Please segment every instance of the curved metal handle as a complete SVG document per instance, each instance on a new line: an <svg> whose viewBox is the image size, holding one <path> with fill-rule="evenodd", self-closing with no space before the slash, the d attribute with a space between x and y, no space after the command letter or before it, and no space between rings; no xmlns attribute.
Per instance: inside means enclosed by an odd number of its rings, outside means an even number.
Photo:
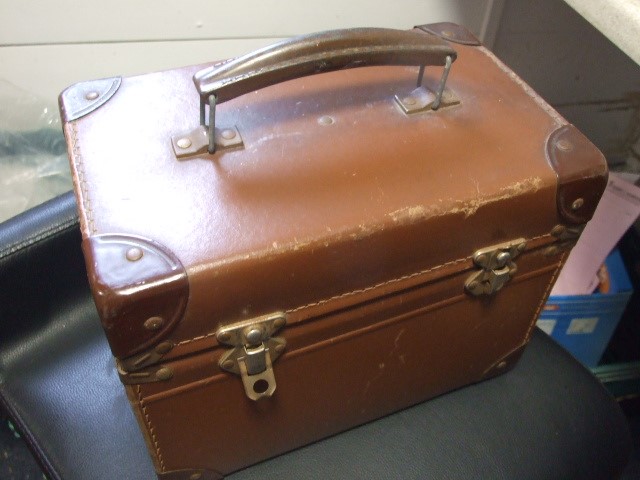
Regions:
<svg viewBox="0 0 640 480"><path fill-rule="evenodd" d="M310 75L343 69L368 66L391 65L405 66L414 65L420 66L417 85L421 84L424 67L429 65L446 67L441 84L443 90L450 64L456 57L456 52L448 43L435 36L416 30L407 31L377 28L360 28L354 29L337 30L305 35L286 40L218 65L201 70L194 75L194 82L201 99L200 119L201 125L205 125L205 105L209 104L210 154L215 150L213 130L215 123L215 105L232 99L244 94L285 81Z"/></svg>

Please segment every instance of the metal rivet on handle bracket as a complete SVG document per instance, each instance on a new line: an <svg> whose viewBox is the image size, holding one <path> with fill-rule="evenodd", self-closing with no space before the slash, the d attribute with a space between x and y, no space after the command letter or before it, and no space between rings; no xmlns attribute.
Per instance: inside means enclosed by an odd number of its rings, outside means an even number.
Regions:
<svg viewBox="0 0 640 480"><path fill-rule="evenodd" d="M436 102L437 98L436 94L424 85L415 89L407 95L402 97L398 95L395 96L395 100L405 114L409 115L424 112L424 113L437 111L433 107ZM443 91L439 107L442 108L458 105L460 101L452 91L447 88Z"/></svg>
<svg viewBox="0 0 640 480"><path fill-rule="evenodd" d="M181 159L199 155L208 154L209 142L209 135L207 126L202 125L194 129L174 136L171 139L174 152L177 159ZM233 127L227 127L225 128L215 128L215 142L216 150L235 148L243 147L243 140L237 128Z"/></svg>
<svg viewBox="0 0 640 480"><path fill-rule="evenodd" d="M236 131L232 129L226 129L221 132L221 136L226 140L230 140L236 137Z"/></svg>
<svg viewBox="0 0 640 480"><path fill-rule="evenodd" d="M176 143L177 146L182 149L186 149L188 148L192 145L192 141L188 138L180 138Z"/></svg>

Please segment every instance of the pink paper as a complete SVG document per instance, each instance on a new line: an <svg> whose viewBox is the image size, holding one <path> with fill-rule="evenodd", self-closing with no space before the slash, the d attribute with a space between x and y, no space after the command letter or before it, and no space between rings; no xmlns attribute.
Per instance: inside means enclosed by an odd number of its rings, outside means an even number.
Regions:
<svg viewBox="0 0 640 480"><path fill-rule="evenodd" d="M592 293L597 285L597 272L604 261L626 231L636 220L640 214L640 188L624 180L618 175L611 173L608 184L592 219L587 225L576 245L573 249L552 290L551 295L579 295Z"/></svg>

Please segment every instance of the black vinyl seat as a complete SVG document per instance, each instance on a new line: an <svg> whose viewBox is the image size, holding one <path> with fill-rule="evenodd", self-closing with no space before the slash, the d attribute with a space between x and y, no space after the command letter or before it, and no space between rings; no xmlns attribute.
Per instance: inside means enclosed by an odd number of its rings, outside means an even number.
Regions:
<svg viewBox="0 0 640 480"><path fill-rule="evenodd" d="M632 445L626 421L617 405L591 373L538 330L517 366L505 375L440 397L228 476L231 480L277 479L595 479L616 478L623 471ZM153 467L121 386L88 289L82 256L74 199L70 192L0 225L0 399L50 479L154 479Z"/></svg>

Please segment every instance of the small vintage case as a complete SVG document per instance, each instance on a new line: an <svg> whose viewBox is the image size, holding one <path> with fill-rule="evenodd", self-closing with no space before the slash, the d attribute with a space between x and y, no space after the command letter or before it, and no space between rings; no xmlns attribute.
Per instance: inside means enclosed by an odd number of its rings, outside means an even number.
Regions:
<svg viewBox="0 0 640 480"><path fill-rule="evenodd" d="M80 213L84 251L93 294L124 385L161 479L218 478L232 471L448 391L507 371L520 356L563 260L593 212L606 183L607 169L601 153L461 26L437 23L404 31L368 28L328 32L295 38L230 61L127 78L113 78L79 83L62 92L60 102Z"/></svg>

